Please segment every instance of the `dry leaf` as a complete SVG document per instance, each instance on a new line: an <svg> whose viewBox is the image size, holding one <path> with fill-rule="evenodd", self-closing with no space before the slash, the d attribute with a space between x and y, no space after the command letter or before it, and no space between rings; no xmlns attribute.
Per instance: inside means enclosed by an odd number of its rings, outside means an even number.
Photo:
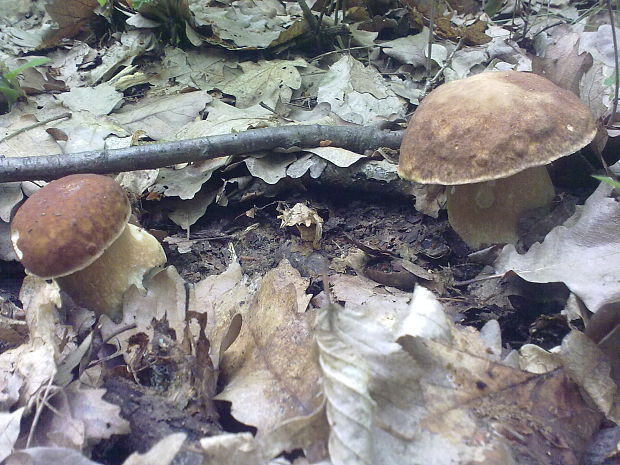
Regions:
<svg viewBox="0 0 620 465"><path fill-rule="evenodd" d="M312 246L317 250L320 246L320 241L322 237L323 220L315 209L313 209L302 203L297 203L291 208L284 209L278 217L281 221L280 227L293 226L297 228L303 241L308 242L312 242Z"/></svg>
<svg viewBox="0 0 620 465"><path fill-rule="evenodd" d="M56 394L48 401L50 408L44 410L37 425L32 441L33 445L44 446L66 447L78 450L94 445L104 439L108 439L114 434L127 434L130 430L128 422L120 417L120 407L102 400L105 389L84 389L79 382L75 382Z"/></svg>
<svg viewBox="0 0 620 465"><path fill-rule="evenodd" d="M100 465L99 463L89 460L79 452L73 449L56 447L32 447L34 448L23 449L14 453L5 460L4 465L48 465L52 464L73 465Z"/></svg>
<svg viewBox="0 0 620 465"><path fill-rule="evenodd" d="M104 339L113 334L119 334L113 339L119 343L121 352L129 364L138 349L134 346L130 345L129 341L133 336L142 333L151 341L154 333L154 321L161 321L165 319L175 334L177 342L182 343L185 332L185 307L186 299L185 282L172 265L158 273L145 283L146 292L142 292L133 286L125 293L123 304L123 320L117 324L106 317L101 318L101 331ZM136 328L128 329L126 329L134 324Z"/></svg>
<svg viewBox="0 0 620 465"><path fill-rule="evenodd" d="M497 345L491 329L486 341L472 328L457 329L443 313L441 306L428 290L417 287L410 310L393 313L397 321L387 326L376 323L376 313L351 306L344 308L333 305L320 311L317 337L328 405L327 412L331 427L329 450L333 465L354 463L411 465L423 463L445 464L474 463L489 465L527 463L549 464L558 463L577 465L591 434L597 427L600 416L585 404L577 388L560 369L546 375L535 375L511 368L495 361L497 357L487 345Z"/></svg>
<svg viewBox="0 0 620 465"><path fill-rule="evenodd" d="M206 314L206 335L210 343L210 355L215 369L219 366L221 355L221 349L235 316L245 312L251 299L251 290L247 281L243 274L239 262L234 260L224 272L218 275L208 276L193 286L193 291L190 295L188 310L200 314ZM196 340L199 336L197 325L190 324L191 332Z"/></svg>
<svg viewBox="0 0 620 465"><path fill-rule="evenodd" d="M571 291L584 301L590 311L595 312L605 304L620 300L620 281L616 278L620 273L620 257L617 253L620 241L620 208L617 200L610 196L613 188L603 182L599 187L586 201L584 206L575 213L564 225L554 228L546 237L543 243L535 243L526 254L519 255L513 245L507 245L500 254L494 265L496 272L505 273L512 270L527 281L541 283L564 282Z"/></svg>
<svg viewBox="0 0 620 465"><path fill-rule="evenodd" d="M305 293L308 283L286 260L265 275L249 308L242 314L243 322L239 337L223 355L220 367L224 390L215 399L232 401L232 414L239 421L257 427L259 438L279 427L283 422L296 417L310 415L321 404L318 368L313 356L311 325L312 316L304 313L311 296Z"/></svg>
<svg viewBox="0 0 620 465"><path fill-rule="evenodd" d="M134 453L123 462L123 465L169 465L178 453L186 439L186 433L174 433L162 439L147 452L143 454Z"/></svg>
<svg viewBox="0 0 620 465"><path fill-rule="evenodd" d="M13 412L0 412L0 462L10 455L20 432L20 424L24 408L17 409Z"/></svg>

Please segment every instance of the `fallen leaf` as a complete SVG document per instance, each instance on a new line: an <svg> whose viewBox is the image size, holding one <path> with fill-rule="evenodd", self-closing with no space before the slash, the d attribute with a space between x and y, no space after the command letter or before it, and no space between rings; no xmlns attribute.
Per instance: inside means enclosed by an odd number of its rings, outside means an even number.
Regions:
<svg viewBox="0 0 620 465"><path fill-rule="evenodd" d="M205 90L174 95L146 98L132 105L127 105L120 110L110 115L113 119L130 132L141 130L155 140L172 139L174 134L197 117L199 113L213 99Z"/></svg>
<svg viewBox="0 0 620 465"><path fill-rule="evenodd" d="M158 321L166 320L175 335L178 342L182 343L185 332L185 307L186 299L185 282L173 266L169 266L155 275L145 283L145 291L141 291L133 286L125 293L123 303L123 318L119 323L115 323L106 316L101 318L101 332L104 339L113 335L127 363L130 364L139 348L134 345L130 344L130 338L140 334L144 334L148 341L152 341L154 331L154 324Z"/></svg>
<svg viewBox="0 0 620 465"><path fill-rule="evenodd" d="M237 260L233 260L224 272L218 275L208 276L194 285L193 290L190 294L188 310L201 314L206 314L206 335L211 344L210 353L214 367L218 369L222 355L221 350L223 342L236 315L240 315L245 313L252 297L252 289L243 274L241 266ZM192 322L190 329L195 339L199 338L198 329Z"/></svg>
<svg viewBox="0 0 620 465"><path fill-rule="evenodd" d="M327 401L327 413L331 428L329 444L330 457L334 465L354 463L410 464L431 463L437 464L470 463L493 465L500 463L577 464L590 436L598 426L599 414L587 406L576 387L561 369L539 376L498 363L496 354L487 345L497 346L496 336L489 334L484 339L474 328L456 328L443 312L441 305L427 289L417 286L410 309L394 313L397 321L390 325L376 324L376 314L352 305L344 308L332 304L319 312L317 338Z"/></svg>
<svg viewBox="0 0 620 465"><path fill-rule="evenodd" d="M158 441L149 451L143 454L134 453L123 462L123 465L169 465L181 449L186 438L186 434L181 432L172 434Z"/></svg>
<svg viewBox="0 0 620 465"><path fill-rule="evenodd" d="M107 83L104 83L94 87L74 87L71 91L60 94L58 98L66 107L74 111L82 111L86 110L96 116L108 115L121 105L123 101L123 94Z"/></svg>
<svg viewBox="0 0 620 465"><path fill-rule="evenodd" d="M251 304L242 314L243 324L238 338L223 355L220 366L220 378L225 388L215 399L232 401L232 414L237 420L257 428L257 438L261 438L278 427L284 422L296 417L310 415L321 404L318 367L314 358L312 349L313 341L311 326L312 315L305 312L311 296L305 293L309 280L303 277L285 260L264 276Z"/></svg>
<svg viewBox="0 0 620 465"><path fill-rule="evenodd" d="M275 184L279 181L287 176L287 167L293 163L298 158L293 154L275 153L256 153L251 157L249 157L244 160L249 172L252 176L260 178L268 184Z"/></svg>
<svg viewBox="0 0 620 465"><path fill-rule="evenodd" d="M281 103L289 103L294 89L300 89L302 80L297 67L304 67L308 64L302 57L295 60L274 60L266 61L262 60L257 63L251 62L243 62L238 65L243 69L243 73L230 81L219 85L222 91L236 97L237 107L243 109L261 103L265 104L274 108Z"/></svg>
<svg viewBox="0 0 620 465"><path fill-rule="evenodd" d="M200 440L200 445L204 452L205 458L204 465L266 465L266 461L264 455L257 442L251 433L227 433L205 438Z"/></svg>
<svg viewBox="0 0 620 465"><path fill-rule="evenodd" d="M315 210L302 203L297 203L291 208L285 208L278 217L281 221L280 227L296 227L300 234L301 240L311 243L316 250L320 247L320 241L322 236L323 220Z"/></svg>
<svg viewBox="0 0 620 465"><path fill-rule="evenodd" d="M584 204L564 225L554 228L546 237L543 243L536 243L523 255L518 253L513 245L507 245L501 252L494 265L496 273L505 273L512 270L527 281L541 283L564 282L568 288L584 302L590 311L595 312L604 304L620 300L620 281L616 278L620 272L620 260L617 253L620 241L620 208L617 200L610 196L613 188L604 182L597 189Z"/></svg>
<svg viewBox="0 0 620 465"><path fill-rule="evenodd" d="M55 393L46 403L41 413L30 443L37 446L60 447L66 447L79 450L92 446L114 434L127 434L130 430L128 422L120 417L120 407L105 401L101 398L105 393L105 389L84 389L79 382L74 382L63 390Z"/></svg>
<svg viewBox="0 0 620 465"><path fill-rule="evenodd" d="M4 463L6 465L47 465L51 464L74 465L102 465L97 462L92 461L88 459L78 451L69 448L51 447L32 447L34 448L23 449L16 452L9 456Z"/></svg>
<svg viewBox="0 0 620 465"><path fill-rule="evenodd" d="M20 424L24 410L23 407L11 412L0 412L0 462L10 455L13 449L20 432Z"/></svg>
<svg viewBox="0 0 620 465"><path fill-rule="evenodd" d="M346 55L332 65L321 81L318 91L317 103L325 102L330 104L332 111L346 121L362 125L367 125L395 117L405 117L406 102L392 91L379 73L371 66L366 67L351 56Z"/></svg>

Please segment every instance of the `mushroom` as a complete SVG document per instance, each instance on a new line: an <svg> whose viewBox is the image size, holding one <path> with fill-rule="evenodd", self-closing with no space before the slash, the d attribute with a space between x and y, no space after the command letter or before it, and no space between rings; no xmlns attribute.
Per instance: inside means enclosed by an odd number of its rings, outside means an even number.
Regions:
<svg viewBox="0 0 620 465"><path fill-rule="evenodd" d="M447 207L450 224L469 246L476 248L487 244L514 243L518 240L517 227L519 218L525 211L549 205L556 192L544 166L550 162L573 153L588 144L596 134L596 122L588 107L574 94L535 74L512 71L484 73L444 84L431 92L414 112L402 141L398 169L399 175L405 179L425 184L447 185Z"/></svg>
<svg viewBox="0 0 620 465"><path fill-rule="evenodd" d="M46 279L54 279L58 284L76 303L100 314L104 313L115 319L122 314L122 295L132 284L141 289L144 275L150 270L165 263L166 256L158 240L139 227L128 223L131 211L129 201L123 189L110 177L90 174L78 174L64 177L51 182L32 195L18 210L11 223L11 240L16 254L28 273Z"/></svg>

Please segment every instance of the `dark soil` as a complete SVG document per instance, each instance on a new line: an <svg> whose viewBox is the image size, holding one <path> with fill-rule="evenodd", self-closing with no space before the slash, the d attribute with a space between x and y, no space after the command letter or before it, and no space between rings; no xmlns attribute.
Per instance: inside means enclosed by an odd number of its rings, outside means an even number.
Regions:
<svg viewBox="0 0 620 465"><path fill-rule="evenodd" d="M504 342L514 349L531 341L548 348L555 346L569 329L562 319L552 317L561 311L568 293L563 285L535 285L513 277L489 280L480 291L480 284L458 285L464 281L472 280L482 271L483 265L468 258L470 251L449 226L444 212L436 219L417 212L413 207L414 198L389 197L357 192L312 189L303 192L295 191L286 192L277 198L225 207L210 207L205 216L191 228L191 252L180 254L175 245L167 246L168 263L174 265L187 281L196 282L208 275L223 272L230 260L229 246L233 246L245 273L250 275L263 274L274 267L283 259L287 259L304 276L312 278L309 292L318 293L322 288L322 276L334 258L345 256L350 249L365 246L377 254L372 267L386 274L392 270L390 258L403 258L434 272L440 282L431 286L440 296L456 321L479 328L490 319L499 319ZM324 221L323 236L319 250L303 247L296 228L289 227L281 228L278 216L283 208L290 207L301 201L317 211ZM186 232L168 223L169 233L180 238L186 238Z"/></svg>

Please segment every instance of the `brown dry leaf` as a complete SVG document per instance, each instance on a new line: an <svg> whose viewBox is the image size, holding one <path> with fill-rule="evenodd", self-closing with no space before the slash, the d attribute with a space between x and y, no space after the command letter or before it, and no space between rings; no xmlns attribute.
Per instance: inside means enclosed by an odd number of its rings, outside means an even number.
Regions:
<svg viewBox="0 0 620 465"><path fill-rule="evenodd" d="M59 289L55 284L27 275L22 284L20 296L26 315L26 320L29 331L29 341L13 349L3 352L0 356L0 379L10 379L13 386L19 386L19 406L32 405L36 399L35 394L52 380L56 373L56 364L59 356L57 328L58 317L57 309L60 305Z"/></svg>
<svg viewBox="0 0 620 465"><path fill-rule="evenodd" d="M232 415L241 422L257 427L257 438L261 438L276 429L284 422L293 418L311 415L321 404L318 366L314 358L311 325L314 316L304 312L311 297L305 293L309 280L303 277L285 260L265 275L251 304L243 314L243 324L238 338L223 355L220 367L224 390L215 399L232 401Z"/></svg>
<svg viewBox="0 0 620 465"><path fill-rule="evenodd" d="M451 21L450 17L442 15L446 8L436 8L440 10L434 13L436 32L440 37L451 40L456 41L462 38L467 45L482 45L489 42L493 39L484 33L489 24L487 22L479 19L467 26L455 26ZM431 11L430 2L423 0L404 0L404 4L410 14L412 25L421 30L425 23L425 18L431 17Z"/></svg>
<svg viewBox="0 0 620 465"><path fill-rule="evenodd" d="M620 239L620 204L612 195L613 188L604 182L586 201L583 207L579 207L576 213L562 225L555 228L546 236L543 242L532 245L528 252L522 255L518 253L513 245L506 245L493 265L497 273L505 273L512 270L527 281L541 283L564 282L569 289L583 301L590 311L595 312L605 304L620 301L620 281L616 278L620 272L620 257L617 252Z"/></svg>
<svg viewBox="0 0 620 465"><path fill-rule="evenodd" d="M115 323L105 316L101 318L101 330L104 340L113 334L120 333L113 339L119 343L120 349L128 364L139 349L134 345L130 345L129 340L133 337L142 333L151 341L154 333L154 326L153 321L161 321L166 319L170 327L174 332L179 343L183 341L186 326L185 319L185 307L186 299L185 282L172 265L154 275L145 285L146 292L141 291L132 286L125 294L123 304L123 319L119 323ZM135 325L135 328L127 330L127 326Z"/></svg>
<svg viewBox="0 0 620 465"><path fill-rule="evenodd" d="M123 462L123 465L169 465L180 450L186 438L186 433L174 433L162 439L147 452L143 454L134 453Z"/></svg>
<svg viewBox="0 0 620 465"><path fill-rule="evenodd" d="M281 221L280 227L296 227L300 234L302 241L311 242L313 247L316 249L320 248L320 241L322 237L323 220L315 209L309 207L302 203L297 203L291 208L285 208L278 217Z"/></svg>
<svg viewBox="0 0 620 465"><path fill-rule="evenodd" d="M32 444L38 446L45 446L66 447L79 450L96 444L103 439L107 439L114 434L127 434L130 430L128 422L120 417L120 407L102 400L105 389L84 389L79 382L74 382L63 390L56 393L52 399L48 401L49 408L43 411L32 438Z"/></svg>
<svg viewBox="0 0 620 465"><path fill-rule="evenodd" d="M332 305L320 311L317 337L331 432L329 442L330 456L333 464L396 464L400 465L472 463L488 465L528 463L577 465L587 442L598 425L600 415L586 405L577 387L561 369L539 376L500 364L479 333L471 328L457 329L445 315L439 303L427 289L417 287L409 310L395 313L396 322L388 326L377 323L375 314L351 305L345 308Z"/></svg>
<svg viewBox="0 0 620 465"><path fill-rule="evenodd" d="M32 447L34 448L23 449L16 452L9 456L3 464L6 465L48 465L52 464L73 465L100 465L99 463L89 460L78 451L69 448L49 447Z"/></svg>
<svg viewBox="0 0 620 465"><path fill-rule="evenodd" d="M210 343L210 354L214 368L219 366L221 354L229 345L226 340L226 336L230 333L230 329L236 315L244 313L251 299L251 290L238 261L234 260L222 274L207 277L194 285L190 298L188 310L200 314L206 314L206 326L205 330L206 336ZM190 329L195 339L199 339L198 325L191 323Z"/></svg>
<svg viewBox="0 0 620 465"><path fill-rule="evenodd" d="M56 45L62 38L70 38L76 35L87 26L96 9L99 5L98 0L54 0L46 5L47 12L58 25L58 29L51 29L45 38L41 48L46 48Z"/></svg>
<svg viewBox="0 0 620 465"><path fill-rule="evenodd" d="M591 67L593 62L591 54L578 52L579 46L580 34L576 27L564 24L561 24L547 31L549 35L548 39L549 43L544 51L544 55L540 57L535 55L532 59L533 71L547 78L561 87L569 90L578 95L580 94L579 84L584 73Z"/></svg>

